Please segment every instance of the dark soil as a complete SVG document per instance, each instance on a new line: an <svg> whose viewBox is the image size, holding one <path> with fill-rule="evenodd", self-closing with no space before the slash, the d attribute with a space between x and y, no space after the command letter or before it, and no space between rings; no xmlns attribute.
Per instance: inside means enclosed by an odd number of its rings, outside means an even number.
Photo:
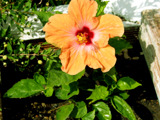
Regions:
<svg viewBox="0 0 160 120"><path fill-rule="evenodd" d="M155 91L151 77L148 68L142 51L138 39L137 41L136 36L133 40L128 39L133 46L133 49L129 49L128 51L123 51L121 55L117 55L117 60L118 58L116 65L117 72L123 77L124 76L128 76L132 78L142 84L142 86L130 91L129 92L130 96L127 100L128 104L132 107L137 118L137 120L160 120L160 108ZM67 103L59 100L54 97L46 98L46 97L42 95L38 95L38 96L22 99L16 99L2 98L3 115L3 119L6 120L56 120L55 115L57 108ZM19 79L19 77L14 71L14 70L13 66L9 66L11 67L3 68L2 71L2 94L13 85L15 81L12 79ZM112 116L112 120L127 120L127 119L123 117L118 113L111 107Z"/></svg>

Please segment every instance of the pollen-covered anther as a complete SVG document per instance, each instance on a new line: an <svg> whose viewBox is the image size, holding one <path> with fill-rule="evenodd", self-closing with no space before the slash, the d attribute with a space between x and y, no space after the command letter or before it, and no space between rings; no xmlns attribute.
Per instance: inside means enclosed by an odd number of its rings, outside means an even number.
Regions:
<svg viewBox="0 0 160 120"><path fill-rule="evenodd" d="M78 33L77 36L77 43L80 44L87 43L88 42L87 37L88 39L88 34L86 33Z"/></svg>

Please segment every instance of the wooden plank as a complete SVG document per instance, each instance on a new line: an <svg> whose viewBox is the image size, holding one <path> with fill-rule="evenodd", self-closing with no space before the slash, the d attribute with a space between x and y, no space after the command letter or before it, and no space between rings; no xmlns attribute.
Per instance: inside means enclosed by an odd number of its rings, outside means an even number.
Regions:
<svg viewBox="0 0 160 120"><path fill-rule="evenodd" d="M143 50L146 61L151 74L153 82L157 95L160 104L160 9L154 9L152 10L146 10L142 12L141 27L140 25L139 35L139 39L142 49Z"/></svg>

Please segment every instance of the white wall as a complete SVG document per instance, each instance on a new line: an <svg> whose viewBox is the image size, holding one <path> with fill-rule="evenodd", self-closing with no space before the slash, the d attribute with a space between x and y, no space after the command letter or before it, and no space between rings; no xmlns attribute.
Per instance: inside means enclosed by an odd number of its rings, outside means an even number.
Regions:
<svg viewBox="0 0 160 120"><path fill-rule="evenodd" d="M141 13L143 10L150 9L160 9L160 0L110 0L110 1L105 9L105 13L113 13L117 15L123 16L126 20L131 21L135 21L133 22L137 21L140 22L141 18ZM108 1L106 0L101 0L104 1Z"/></svg>

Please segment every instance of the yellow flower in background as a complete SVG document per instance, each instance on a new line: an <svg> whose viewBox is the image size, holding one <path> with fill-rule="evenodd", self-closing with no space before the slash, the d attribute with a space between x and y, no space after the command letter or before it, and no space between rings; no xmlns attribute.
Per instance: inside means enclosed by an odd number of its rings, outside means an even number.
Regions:
<svg viewBox="0 0 160 120"><path fill-rule="evenodd" d="M46 33L45 34L45 38L48 43L52 44L57 47L61 48L61 53L59 57L61 61L62 65L62 71L63 71L69 74L74 75L85 69L86 65L94 69L101 68L102 72L106 72L108 71L115 65L116 61L115 53L115 49L108 44L109 38L111 38L117 36L122 36L124 32L124 29L122 21L119 17L110 14L106 14L98 17L95 17L97 12L98 4L93 0L71 0L71 1L68 8L68 14L56 14L52 16L49 18L49 22L45 25L43 29Z"/></svg>

